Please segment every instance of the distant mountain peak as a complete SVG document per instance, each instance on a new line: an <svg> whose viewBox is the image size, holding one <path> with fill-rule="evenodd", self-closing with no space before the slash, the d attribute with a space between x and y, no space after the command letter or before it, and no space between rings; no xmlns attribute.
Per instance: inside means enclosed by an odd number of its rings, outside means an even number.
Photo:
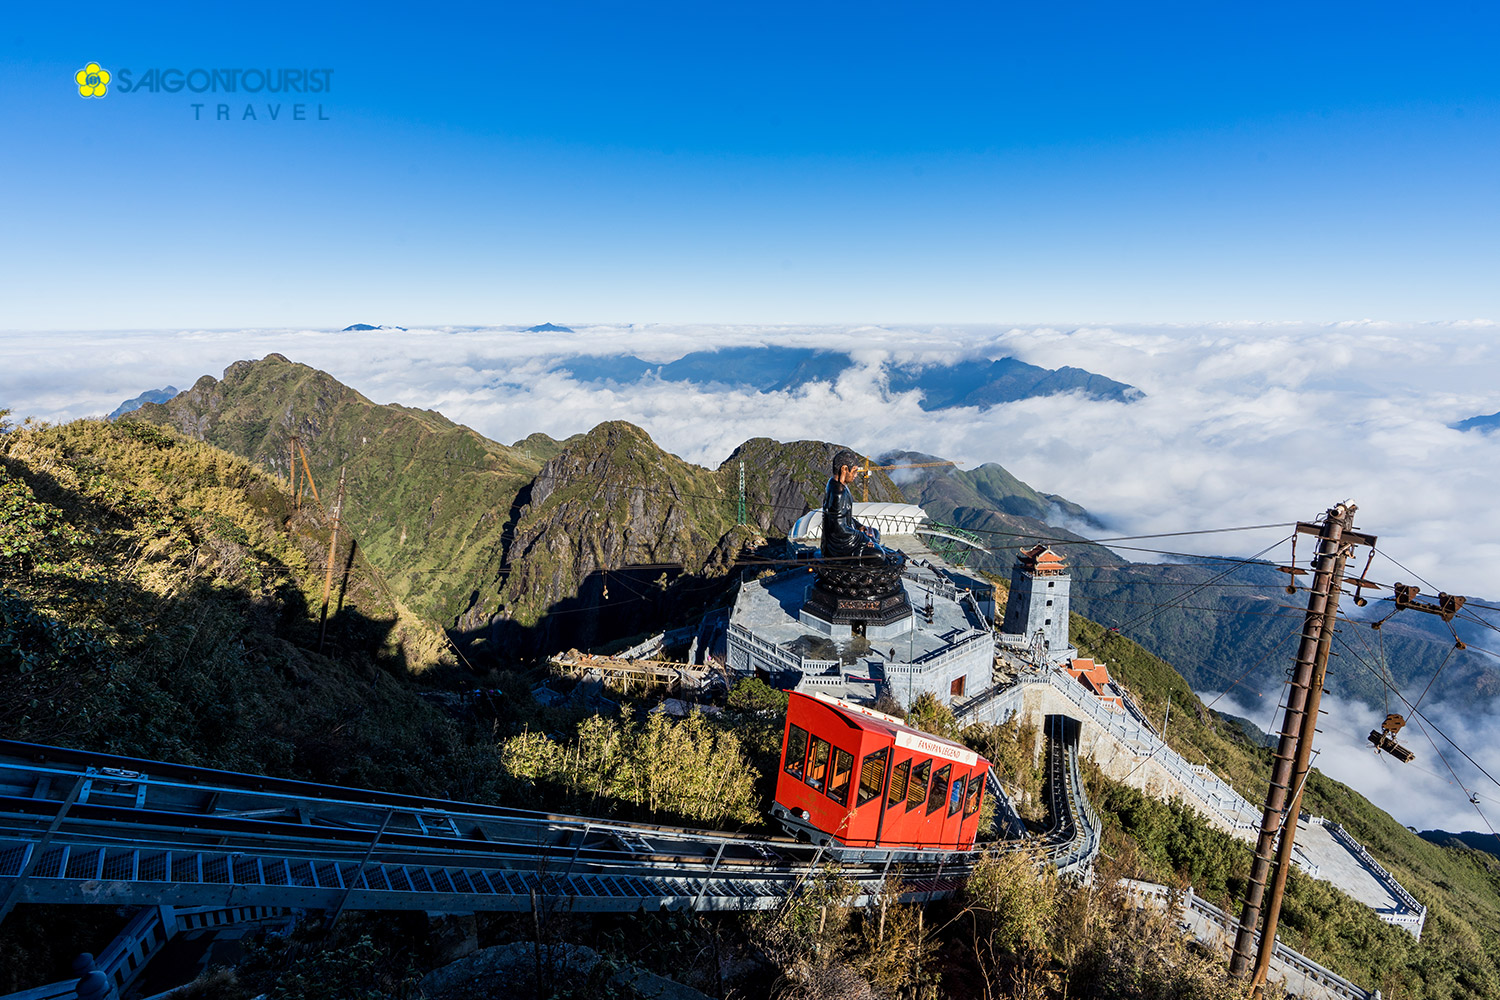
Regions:
<svg viewBox="0 0 1500 1000"><path fill-rule="evenodd" d="M1488 434L1500 429L1500 411L1492 414L1476 416L1462 420L1450 425L1454 429L1462 431L1478 431Z"/></svg>
<svg viewBox="0 0 1500 1000"><path fill-rule="evenodd" d="M555 369L579 381L624 384L652 376L663 381L747 388L762 392L791 391L814 382L834 383L856 363L847 351L770 345L721 347L693 352L668 363L652 363L632 355L579 356L563 360ZM1026 398L1076 392L1094 399L1130 403L1145 396L1138 388L1072 366L1051 370L1006 357L997 360L959 359L922 364L886 363L887 386L892 393L919 391L921 408L928 411L969 405L981 409Z"/></svg>
<svg viewBox="0 0 1500 1000"><path fill-rule="evenodd" d="M143 405L149 403L162 403L176 396L181 391L173 386L169 385L160 389L148 390L133 398L125 401L108 414L107 419L113 421L124 414L138 409Z"/></svg>
<svg viewBox="0 0 1500 1000"><path fill-rule="evenodd" d="M360 332L367 331L388 330L405 331L406 328L398 326L373 325L361 323L356 323L344 328L339 332Z"/></svg>
<svg viewBox="0 0 1500 1000"><path fill-rule="evenodd" d="M558 332L573 333L574 331L568 327L545 322L539 325L527 328L522 332Z"/></svg>

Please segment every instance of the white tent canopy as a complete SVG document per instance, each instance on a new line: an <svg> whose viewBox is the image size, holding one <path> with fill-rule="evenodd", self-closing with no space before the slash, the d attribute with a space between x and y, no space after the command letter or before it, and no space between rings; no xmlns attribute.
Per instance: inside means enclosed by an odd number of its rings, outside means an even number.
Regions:
<svg viewBox="0 0 1500 1000"><path fill-rule="evenodd" d="M877 529L882 534L914 534L917 528L929 521L925 512L919 505L890 502L856 502L853 506L853 515L856 521ZM794 541L805 542L815 542L821 538L822 510L816 509L808 512L798 519L789 532L789 538Z"/></svg>

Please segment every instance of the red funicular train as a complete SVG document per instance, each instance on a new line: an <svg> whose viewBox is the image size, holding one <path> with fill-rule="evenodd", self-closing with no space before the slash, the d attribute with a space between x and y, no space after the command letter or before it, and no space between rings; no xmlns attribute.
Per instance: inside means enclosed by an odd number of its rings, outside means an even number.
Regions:
<svg viewBox="0 0 1500 1000"><path fill-rule="evenodd" d="M771 814L791 833L856 857L885 857L893 848L900 857L927 851L970 850L976 837L989 762L959 744L912 729L892 716L816 693L809 695L792 692L789 697L781 766Z"/></svg>

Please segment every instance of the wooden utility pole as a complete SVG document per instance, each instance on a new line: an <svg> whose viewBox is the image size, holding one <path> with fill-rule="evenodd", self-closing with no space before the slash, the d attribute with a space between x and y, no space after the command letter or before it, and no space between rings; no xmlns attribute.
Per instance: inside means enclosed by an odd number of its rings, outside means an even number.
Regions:
<svg viewBox="0 0 1500 1000"><path fill-rule="evenodd" d="M345 469L341 465L340 476L335 504L332 513L332 528L326 565L325 584L322 606L318 652L323 653L326 631L327 618L336 553L342 504L345 485Z"/></svg>
<svg viewBox="0 0 1500 1000"><path fill-rule="evenodd" d="M1264 983L1274 948L1276 928L1295 838L1303 786L1307 776L1347 555L1355 544L1375 545L1375 537L1352 531L1352 519L1357 507L1351 503L1332 506L1321 524L1298 523L1297 532L1317 535L1319 539L1308 603L1279 742L1273 760L1273 771L1230 966L1231 975L1243 978L1249 970L1251 949L1261 917L1263 896L1274 853L1275 870L1251 983L1258 989Z"/></svg>
<svg viewBox="0 0 1500 1000"><path fill-rule="evenodd" d="M298 439L296 435L292 435L289 440L289 484L294 503L294 510L300 510L300 495L297 485L297 469L296 464Z"/></svg>
<svg viewBox="0 0 1500 1000"><path fill-rule="evenodd" d="M302 468L304 473L304 481L311 490L314 498L315 504L321 505L320 497L317 490L315 481L311 474L306 455L305 450L301 447L299 439L293 439L297 441L297 450L300 456Z"/></svg>

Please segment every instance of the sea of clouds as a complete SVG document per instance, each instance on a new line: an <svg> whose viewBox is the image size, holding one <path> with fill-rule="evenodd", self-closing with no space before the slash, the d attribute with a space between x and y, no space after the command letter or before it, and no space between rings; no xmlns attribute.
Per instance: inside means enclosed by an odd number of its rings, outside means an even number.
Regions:
<svg viewBox="0 0 1500 1000"><path fill-rule="evenodd" d="M1078 502L1121 533L1163 532L1310 519L1336 501L1353 498L1360 506L1359 524L1413 571L1454 593L1500 595L1500 504L1500 436L1451 430L1454 420L1500 410L1500 325L1478 322L1419 325L1377 323L1006 329L954 328L581 327L574 333L527 333L509 329L384 330L348 333L286 330L9 334L0 343L0 406L50 421L106 412L146 389L190 385L198 377L274 351L329 372L374 400L435 409L505 443L539 430L560 438L614 418L638 423L666 448L692 461L715 466L748 436L833 439L874 454L898 448L928 452L965 463L999 462L1033 486ZM625 386L583 383L550 369L563 357L630 353L659 363L711 347L748 344L839 348L860 362L837 381L771 393L645 379ZM1147 398L1127 405L1069 394L995 406L923 412L916 393L889 394L882 363L1004 356L1047 367L1076 366L1138 386ZM1197 538L1195 551L1246 554L1275 539L1265 533Z"/></svg>
<svg viewBox="0 0 1500 1000"><path fill-rule="evenodd" d="M1399 740L1417 755L1411 763L1402 763L1387 754L1376 754L1366 738L1384 716L1359 703L1325 693L1313 765L1325 775L1353 787L1404 824L1419 830L1477 831L1490 833L1490 823L1500 825L1500 790L1444 738L1444 733L1490 774L1500 778L1500 723L1493 717L1469 711L1451 702L1421 705L1425 720L1410 719ZM1199 692L1203 701L1219 711L1250 719L1263 730L1279 736L1283 716L1275 690L1257 700L1238 693ZM1470 802L1471 793L1479 798L1477 803Z"/></svg>
<svg viewBox="0 0 1500 1000"><path fill-rule="evenodd" d="M1082 504L1118 534L1169 532L1308 520L1339 500L1358 502L1360 529L1380 536L1380 547L1439 590L1500 598L1500 436L1452 430L1453 421L1500 410L1500 325L1487 321L1417 324L1360 321L1335 324L1233 324L1064 328L894 327L579 326L571 333L529 333L513 328L449 328L347 332L278 330L4 334L0 346L0 408L53 421L104 413L146 389L191 383L234 362L274 352L329 372L374 400L434 409L506 444L539 430L560 438L615 418L642 425L665 449L713 467L748 437L833 439L873 455L896 449L928 452L973 466L997 461L1035 487ZM628 385L581 383L551 368L571 356L629 354L660 363L713 347L758 344L847 350L858 363L837 380L778 393L666 382L650 377ZM892 394L885 381L886 362L937 362L1006 356L1049 368L1075 366L1136 386L1147 396L1129 405L1069 394L978 408L923 411L917 393ZM1331 741L1319 765L1365 790L1410 825L1482 827L1464 796L1453 812L1419 806L1401 803L1411 774L1382 777L1392 765L1369 754L1343 769ZM1173 539L1171 549L1248 556L1288 532L1274 529ZM1486 748L1500 745L1494 719L1446 719ZM1409 574L1378 558L1369 575L1388 582ZM1366 722L1350 728L1362 740Z"/></svg>

